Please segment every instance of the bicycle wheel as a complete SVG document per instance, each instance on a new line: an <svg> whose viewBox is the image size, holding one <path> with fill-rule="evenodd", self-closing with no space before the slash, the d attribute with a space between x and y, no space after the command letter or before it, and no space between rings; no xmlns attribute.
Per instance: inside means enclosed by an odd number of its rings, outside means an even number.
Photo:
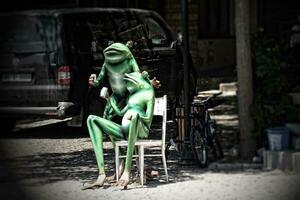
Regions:
<svg viewBox="0 0 300 200"><path fill-rule="evenodd" d="M217 130L216 126L216 122L214 120L210 120L209 130L208 145L209 146L215 160L222 159L224 157L222 148L220 144L218 136L219 134L218 128Z"/></svg>
<svg viewBox="0 0 300 200"><path fill-rule="evenodd" d="M207 154L207 150L205 141L202 136L201 132L195 129L192 129L191 134L191 140L193 148L192 147L194 155L194 156L198 164L202 167L206 167L208 163Z"/></svg>
<svg viewBox="0 0 300 200"><path fill-rule="evenodd" d="M218 134L215 134L213 139L213 143L216 153L216 158L218 159L222 159L224 156L223 150L218 137Z"/></svg>

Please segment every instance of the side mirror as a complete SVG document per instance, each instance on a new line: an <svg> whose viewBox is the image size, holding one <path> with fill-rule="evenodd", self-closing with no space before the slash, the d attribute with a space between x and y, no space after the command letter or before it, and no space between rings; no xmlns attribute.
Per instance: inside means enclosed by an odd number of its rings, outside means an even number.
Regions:
<svg viewBox="0 0 300 200"><path fill-rule="evenodd" d="M183 38L182 33L178 33L177 36L177 45L181 46L183 41Z"/></svg>
<svg viewBox="0 0 300 200"><path fill-rule="evenodd" d="M181 46L182 44L182 34L180 33L177 34L177 39L171 43L170 48L175 49L178 47L176 46Z"/></svg>

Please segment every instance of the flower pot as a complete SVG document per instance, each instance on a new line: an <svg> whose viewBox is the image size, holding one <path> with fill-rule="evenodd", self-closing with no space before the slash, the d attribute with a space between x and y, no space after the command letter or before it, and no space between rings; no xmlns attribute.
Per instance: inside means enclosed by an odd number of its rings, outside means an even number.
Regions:
<svg viewBox="0 0 300 200"><path fill-rule="evenodd" d="M269 128L265 131L267 131L269 145L269 149L272 150L276 151L279 150L285 150L289 148L289 129L285 127L271 127L273 128Z"/></svg>

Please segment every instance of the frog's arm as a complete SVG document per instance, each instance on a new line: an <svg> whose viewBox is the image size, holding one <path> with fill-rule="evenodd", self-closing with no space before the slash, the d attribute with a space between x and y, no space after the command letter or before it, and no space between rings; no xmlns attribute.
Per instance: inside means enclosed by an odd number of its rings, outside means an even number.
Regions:
<svg viewBox="0 0 300 200"><path fill-rule="evenodd" d="M152 121L154 109L154 98L153 98L147 102L147 107L145 115L140 115L140 118L144 121L142 122L148 123Z"/></svg>
<svg viewBox="0 0 300 200"><path fill-rule="evenodd" d="M106 74L106 68L104 63L99 74L97 78L94 83L94 86L99 86L102 81L104 78Z"/></svg>
<svg viewBox="0 0 300 200"><path fill-rule="evenodd" d="M123 116L128 109L128 105L126 105L121 111L117 105L117 102L113 96L112 96L109 101L110 104L112 108L113 108L117 115L122 116Z"/></svg>

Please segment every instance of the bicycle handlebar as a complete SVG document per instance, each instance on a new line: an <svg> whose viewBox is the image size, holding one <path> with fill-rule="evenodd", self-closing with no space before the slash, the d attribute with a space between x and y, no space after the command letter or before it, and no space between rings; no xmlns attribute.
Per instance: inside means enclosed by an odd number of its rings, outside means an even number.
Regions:
<svg viewBox="0 0 300 200"><path fill-rule="evenodd" d="M197 107L206 107L204 108L214 107L221 104L226 100L222 99L219 101L216 100L216 97L220 95L221 95L221 93L217 93L215 94L214 94L199 102L192 102L192 104L190 105Z"/></svg>
<svg viewBox="0 0 300 200"><path fill-rule="evenodd" d="M220 95L221 95L221 93L217 93L215 94L211 94L213 95L209 96L205 99L199 102L192 102L192 105L197 105L195 106L199 105L202 105L209 101L211 99L215 98Z"/></svg>

